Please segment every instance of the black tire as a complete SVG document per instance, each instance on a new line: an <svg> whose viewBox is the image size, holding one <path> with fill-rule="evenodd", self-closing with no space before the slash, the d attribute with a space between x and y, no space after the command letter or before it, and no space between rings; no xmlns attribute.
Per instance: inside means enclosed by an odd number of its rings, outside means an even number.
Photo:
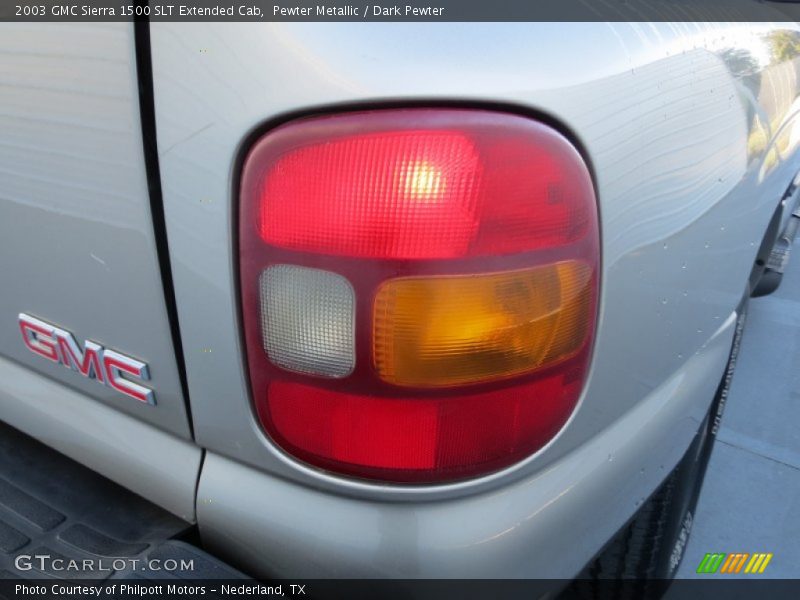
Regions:
<svg viewBox="0 0 800 600"><path fill-rule="evenodd" d="M749 295L749 288L737 310L736 329L726 369L708 413L689 449L681 461L632 519L586 568L569 589L569 595L587 598L658 598L663 595L681 562L693 523L696 508L709 460L729 391L741 341Z"/></svg>

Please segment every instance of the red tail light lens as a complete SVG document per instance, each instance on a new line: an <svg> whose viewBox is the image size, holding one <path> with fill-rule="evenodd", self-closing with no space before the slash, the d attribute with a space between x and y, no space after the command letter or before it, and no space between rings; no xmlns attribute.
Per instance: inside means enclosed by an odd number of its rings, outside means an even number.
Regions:
<svg viewBox="0 0 800 600"><path fill-rule="evenodd" d="M279 444L301 459L328 469L362 477L407 482L426 482L466 478L501 468L516 457L526 456L539 448L542 440L550 440L569 416L582 379L580 371L566 371L506 389L440 398L428 398L411 396L398 398L339 392L278 380L269 387L269 402L261 405L267 412L261 417L272 424L272 433Z"/></svg>
<svg viewBox="0 0 800 600"><path fill-rule="evenodd" d="M266 243L291 250L352 257L428 259L499 255L565 245L583 236L595 207L572 200L585 192L585 168L574 160L575 150L556 135L530 136L530 128L547 129L527 121L525 130L516 125L522 118L468 112L430 111L393 111L367 116L357 114L321 119L279 129L261 159L272 164L256 182L260 199L258 221L260 235Z"/></svg>
<svg viewBox="0 0 800 600"><path fill-rule="evenodd" d="M311 465L352 476L398 482L441 482L475 476L508 466L538 450L558 432L573 411L587 374L595 324L599 255L596 205L589 173L576 150L558 132L527 118L487 111L414 109L366 112L302 120L281 126L258 141L245 161L242 179L240 236L243 313L252 388L259 418L270 437L285 451Z"/></svg>

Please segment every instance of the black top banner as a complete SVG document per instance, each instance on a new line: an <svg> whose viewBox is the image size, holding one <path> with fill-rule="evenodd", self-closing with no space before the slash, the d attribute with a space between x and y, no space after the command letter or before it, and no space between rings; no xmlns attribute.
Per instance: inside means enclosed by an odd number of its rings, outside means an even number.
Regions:
<svg viewBox="0 0 800 600"><path fill-rule="evenodd" d="M83 0L76 2L61 0L1 0L0 5L0 21L98 22L139 20L183 22L343 22L471 22L600 21L666 21L679 22L712 21L742 22L751 21L800 21L800 0L406 0L372 3L365 0L329 0Z"/></svg>

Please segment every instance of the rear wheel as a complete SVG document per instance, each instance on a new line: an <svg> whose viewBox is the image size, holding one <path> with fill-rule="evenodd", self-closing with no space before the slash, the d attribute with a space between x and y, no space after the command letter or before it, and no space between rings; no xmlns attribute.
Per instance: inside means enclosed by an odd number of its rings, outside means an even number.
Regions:
<svg viewBox="0 0 800 600"><path fill-rule="evenodd" d="M749 294L749 289L737 310L737 320L733 343L724 375L718 387L710 409L686 455L634 517L579 577L572 589L586 597L658 597L663 594L681 562L693 524L696 507L711 452L728 395L741 340ZM615 584L602 580L617 580Z"/></svg>

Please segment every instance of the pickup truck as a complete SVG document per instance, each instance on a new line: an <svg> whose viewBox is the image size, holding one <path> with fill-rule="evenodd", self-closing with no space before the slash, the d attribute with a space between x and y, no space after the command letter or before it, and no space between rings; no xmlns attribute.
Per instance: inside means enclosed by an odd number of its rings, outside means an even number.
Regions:
<svg viewBox="0 0 800 600"><path fill-rule="evenodd" d="M795 23L188 23L104 22L0 24L0 447L0 567L23 577L69 576L39 554L79 559L192 556L223 575L265 578L635 578L657 580L672 577L681 559L735 363L748 298L777 286L798 220L800 29ZM122 565L91 574L101 578L133 572Z"/></svg>

